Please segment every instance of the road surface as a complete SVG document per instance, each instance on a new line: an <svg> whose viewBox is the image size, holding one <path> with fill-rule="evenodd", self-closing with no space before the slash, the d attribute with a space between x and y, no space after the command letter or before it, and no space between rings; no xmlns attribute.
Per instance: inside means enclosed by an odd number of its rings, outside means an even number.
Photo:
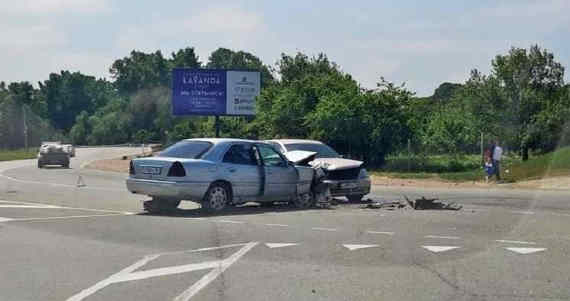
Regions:
<svg viewBox="0 0 570 301"><path fill-rule="evenodd" d="M362 209L360 205L344 205L332 210L319 209L299 211L283 206L260 208L252 205L227 211L223 215L205 216L191 203L186 203L176 213L166 216L147 215L141 212L143 197L130 194L124 187L124 175L80 168L94 159L113 158L139 149L117 148L81 148L72 160L71 169L37 169L35 160L0 162L0 300L325 300L570 300L570 193L562 191L495 189L424 189L378 186L373 187L371 197L375 199L427 196L458 202L465 207L460 211L430 211Z"/></svg>

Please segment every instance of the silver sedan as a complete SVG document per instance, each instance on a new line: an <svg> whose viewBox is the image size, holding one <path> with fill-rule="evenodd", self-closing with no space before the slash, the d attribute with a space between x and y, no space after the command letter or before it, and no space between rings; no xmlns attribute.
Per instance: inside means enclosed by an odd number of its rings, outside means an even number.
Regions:
<svg viewBox="0 0 570 301"><path fill-rule="evenodd" d="M149 211L158 211L176 208L182 200L187 200L201 202L204 209L211 211L219 211L228 206L253 201L264 203L279 201L291 201L303 209L314 204L310 192L314 171L311 167L295 166L269 144L256 141L236 139L219 139L206 138L183 140L169 147L154 157L133 159L130 164L130 175L126 181L127 189L133 193L151 196L153 200L145 202L145 209Z"/></svg>

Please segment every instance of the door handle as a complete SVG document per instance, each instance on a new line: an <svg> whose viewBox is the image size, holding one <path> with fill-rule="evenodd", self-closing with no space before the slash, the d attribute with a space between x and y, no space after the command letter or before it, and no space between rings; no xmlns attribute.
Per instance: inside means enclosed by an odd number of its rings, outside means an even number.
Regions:
<svg viewBox="0 0 570 301"><path fill-rule="evenodd" d="M229 168L226 170L232 173L236 171L236 169L234 168Z"/></svg>

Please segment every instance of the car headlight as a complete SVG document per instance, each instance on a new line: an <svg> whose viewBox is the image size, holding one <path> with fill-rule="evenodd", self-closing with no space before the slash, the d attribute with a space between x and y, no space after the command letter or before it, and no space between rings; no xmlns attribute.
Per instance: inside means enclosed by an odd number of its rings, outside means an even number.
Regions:
<svg viewBox="0 0 570 301"><path fill-rule="evenodd" d="M362 168L360 171L359 175L359 179L363 179L368 178L368 175L366 169Z"/></svg>

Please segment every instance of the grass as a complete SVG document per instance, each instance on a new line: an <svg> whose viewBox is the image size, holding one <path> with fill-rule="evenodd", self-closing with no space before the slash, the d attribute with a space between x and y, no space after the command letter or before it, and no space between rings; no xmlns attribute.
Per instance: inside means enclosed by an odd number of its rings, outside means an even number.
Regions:
<svg viewBox="0 0 570 301"><path fill-rule="evenodd" d="M31 159L36 158L37 154L37 149L31 149L31 148L27 151L23 149L13 150L0 150L0 161L9 161L14 160Z"/></svg>
<svg viewBox="0 0 570 301"><path fill-rule="evenodd" d="M486 175L480 165L481 160L479 155L469 155L460 157L448 155L440 155L438 156L432 156L416 157L411 159L409 164L407 158L401 156L389 157L386 164L383 168L370 171L372 175L406 179L430 179L453 182L482 181ZM534 157L523 163L518 157L506 156L502 159L501 174L505 182L515 182L527 180L540 179L546 177L570 175L570 147L563 147L551 153ZM408 172L408 165L410 168Z"/></svg>

